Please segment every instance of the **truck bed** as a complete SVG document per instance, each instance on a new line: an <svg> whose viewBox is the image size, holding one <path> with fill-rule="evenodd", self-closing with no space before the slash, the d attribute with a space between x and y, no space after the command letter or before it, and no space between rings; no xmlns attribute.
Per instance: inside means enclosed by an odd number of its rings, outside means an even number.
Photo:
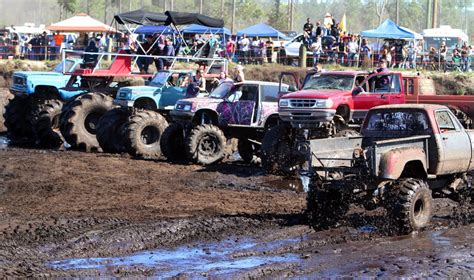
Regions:
<svg viewBox="0 0 474 280"><path fill-rule="evenodd" d="M413 103L417 104L421 103L432 104L437 104L449 106L454 106L458 108L468 115L472 119L474 119L474 96L462 95L406 95L406 103Z"/></svg>

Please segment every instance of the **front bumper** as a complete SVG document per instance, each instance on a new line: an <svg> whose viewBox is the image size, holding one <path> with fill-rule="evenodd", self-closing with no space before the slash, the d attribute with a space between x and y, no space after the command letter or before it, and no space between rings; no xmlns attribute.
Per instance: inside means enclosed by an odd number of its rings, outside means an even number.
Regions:
<svg viewBox="0 0 474 280"><path fill-rule="evenodd" d="M121 107L132 108L134 105L134 101L132 100L126 100L118 99L114 99L113 104L116 105L120 106Z"/></svg>
<svg viewBox="0 0 474 280"><path fill-rule="evenodd" d="M279 112L279 116L283 121L288 122L294 127L311 127L319 125L319 123L324 123L332 121L336 113L336 109L314 109L306 110L284 109L280 108Z"/></svg>
<svg viewBox="0 0 474 280"><path fill-rule="evenodd" d="M172 110L170 113L171 117L174 121L181 122L191 122L194 116L194 112L186 111L182 111Z"/></svg>

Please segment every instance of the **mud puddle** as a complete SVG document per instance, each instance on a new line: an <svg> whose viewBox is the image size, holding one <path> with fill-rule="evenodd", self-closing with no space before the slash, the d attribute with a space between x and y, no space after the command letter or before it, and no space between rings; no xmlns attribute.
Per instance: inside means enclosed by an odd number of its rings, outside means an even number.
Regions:
<svg viewBox="0 0 474 280"><path fill-rule="evenodd" d="M7 148L7 147L9 143L9 141L6 136L0 136L0 149L4 149Z"/></svg>
<svg viewBox="0 0 474 280"><path fill-rule="evenodd" d="M50 262L49 266L54 269L67 270L93 270L99 273L101 276L108 275L110 271L128 271L133 268L141 267L144 270L148 270L150 276L157 276L166 278L181 275L185 275L189 277L210 276L218 276L223 277L227 275L234 275L264 265L266 266L284 263L297 263L300 258L298 254L291 253L276 255L261 255L263 248L259 246L258 240L250 238L238 239L233 238L214 243L205 243L192 246L184 246L171 250L159 250L147 251L136 254L121 257L99 258L79 258ZM274 250L284 245L297 242L299 240L289 239L270 242L264 246L266 250ZM245 253L249 251L253 253Z"/></svg>

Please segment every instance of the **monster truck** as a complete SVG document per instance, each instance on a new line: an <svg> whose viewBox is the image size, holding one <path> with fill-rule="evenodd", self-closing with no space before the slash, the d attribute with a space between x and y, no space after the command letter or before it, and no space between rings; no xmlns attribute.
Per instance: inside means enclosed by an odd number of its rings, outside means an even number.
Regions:
<svg viewBox="0 0 474 280"><path fill-rule="evenodd" d="M268 172L275 173L294 174L297 164L293 155L294 146L299 139L309 139L341 136L338 132L349 127L358 131L368 110L374 106L407 103L418 103L422 102L448 105L465 126L469 127L472 123L471 118L474 114L474 110L471 106L474 97L468 96L437 95L432 81L419 75L395 73L373 73L353 71L333 71L320 73L308 73L303 83L299 83L298 77L291 73L283 73L281 78L293 78L295 84L302 84L299 91L286 94L279 100L279 115L283 123L269 131L262 143L262 164Z"/></svg>
<svg viewBox="0 0 474 280"><path fill-rule="evenodd" d="M172 119L176 122L168 127L161 138L161 148L164 155L170 160L182 159L186 156L190 160L196 163L206 165L220 161L225 155L224 149L228 138L237 138L239 154L245 162L251 162L259 153L261 140L266 130L278 124L279 120L277 113L277 103L279 96L279 83L256 81L247 81L240 83L235 83L231 81L222 82L208 97L198 97L179 100L171 114ZM288 85L282 84L281 88L287 90Z"/></svg>
<svg viewBox="0 0 474 280"><path fill-rule="evenodd" d="M37 119L41 113L48 109L57 107L57 103L49 100L54 95L59 95L60 91L67 83L71 76L63 73L71 73L78 67L83 60L77 59L68 59L60 63L54 68L52 72L24 71L15 71L12 78L12 85L9 91L14 94L14 98L5 110L5 126L7 127L9 136L13 141L32 137L34 132L38 132ZM32 121L33 116L35 120L33 125Z"/></svg>
<svg viewBox="0 0 474 280"><path fill-rule="evenodd" d="M432 213L432 198L448 198L460 203L464 203L472 198L473 194L469 172L474 170L474 130L465 130L457 118L448 107L440 105L416 104L394 105L378 106L369 111L361 130L362 136L331 139L319 139L300 141L297 146L301 156L305 161L305 166L300 172L311 177L307 199L307 211L311 226L315 228L327 228L335 225L347 211L350 203L363 205L368 211L380 206L386 208L390 222L395 229L405 233L422 229L429 224Z"/></svg>
<svg viewBox="0 0 474 280"><path fill-rule="evenodd" d="M183 83L186 78L191 76L194 71L186 70L166 70L157 72L147 86L140 86L124 87L119 90L113 103L121 107L108 111L100 120L97 127L97 139L103 151L113 153L129 152L131 155L139 157L156 157L161 155L160 139L170 120L169 113L174 107L176 101L186 97L186 87Z"/></svg>
<svg viewBox="0 0 474 280"><path fill-rule="evenodd" d="M32 140L41 146L55 148L59 146L65 141L73 148L89 151L96 150L100 148L95 135L95 128L100 117L107 111L113 108L113 97L119 88L126 85L130 85L130 79L137 78L133 81L144 85L144 78L152 76L132 73L132 57L123 51L116 54L109 54L115 58L107 69L100 69L100 60L94 69L81 67L62 69L68 78L66 83L62 88L46 87L39 88L33 95L17 95L8 106L5 114L6 118L5 122L8 129L9 136L13 139L19 139L31 142ZM13 92L16 92L17 88L14 83ZM27 88L32 86L26 84Z"/></svg>

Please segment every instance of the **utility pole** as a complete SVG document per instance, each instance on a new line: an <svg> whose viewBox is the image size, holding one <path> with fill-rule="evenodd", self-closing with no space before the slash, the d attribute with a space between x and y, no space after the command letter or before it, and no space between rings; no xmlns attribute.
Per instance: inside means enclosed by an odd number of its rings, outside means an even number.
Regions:
<svg viewBox="0 0 474 280"><path fill-rule="evenodd" d="M438 16L439 12L438 7L438 0L433 0L432 17L432 28L437 28L438 24Z"/></svg>
<svg viewBox="0 0 474 280"><path fill-rule="evenodd" d="M426 27L427 29L431 28L431 11L432 5L431 0L427 0L427 8Z"/></svg>
<svg viewBox="0 0 474 280"><path fill-rule="evenodd" d="M400 0L396 0L396 24L398 25L400 24L399 20L400 4Z"/></svg>
<svg viewBox="0 0 474 280"><path fill-rule="evenodd" d="M163 12L167 11L167 1L165 0L163 0Z"/></svg>
<svg viewBox="0 0 474 280"><path fill-rule="evenodd" d="M231 33L234 34L235 28L235 16L236 4L236 0L232 0L232 20L231 29Z"/></svg>
<svg viewBox="0 0 474 280"><path fill-rule="evenodd" d="M173 11L174 9L174 0L171 0L170 3L170 10Z"/></svg>
<svg viewBox="0 0 474 280"><path fill-rule="evenodd" d="M294 12L294 8L295 10L294 4L295 6L294 1L295 0L290 0L291 4L290 7L291 5L290 12L290 30L293 30Z"/></svg>
<svg viewBox="0 0 474 280"><path fill-rule="evenodd" d="M291 5L292 0L288 0L288 12L287 10L288 18L288 30L291 30Z"/></svg>
<svg viewBox="0 0 474 280"><path fill-rule="evenodd" d="M89 0L86 0L86 12L89 16L90 15L90 11Z"/></svg>
<svg viewBox="0 0 474 280"><path fill-rule="evenodd" d="M221 16L224 17L224 6L225 0L221 0Z"/></svg>
<svg viewBox="0 0 474 280"><path fill-rule="evenodd" d="M465 33L468 34L469 34L468 31L468 20L467 13L468 15L467 10L467 0L464 0L464 8L465 16L464 14L465 18L464 17L465 25Z"/></svg>
<svg viewBox="0 0 474 280"><path fill-rule="evenodd" d="M118 5L119 13L122 13L122 0L118 0Z"/></svg>
<svg viewBox="0 0 474 280"><path fill-rule="evenodd" d="M200 14L204 13L203 12L203 0L200 0L199 11Z"/></svg>
<svg viewBox="0 0 474 280"><path fill-rule="evenodd" d="M132 9L132 0L129 0L129 11L133 10Z"/></svg>
<svg viewBox="0 0 474 280"><path fill-rule="evenodd" d="M104 0L104 23L108 22L107 21L107 16L108 4L108 0Z"/></svg>

